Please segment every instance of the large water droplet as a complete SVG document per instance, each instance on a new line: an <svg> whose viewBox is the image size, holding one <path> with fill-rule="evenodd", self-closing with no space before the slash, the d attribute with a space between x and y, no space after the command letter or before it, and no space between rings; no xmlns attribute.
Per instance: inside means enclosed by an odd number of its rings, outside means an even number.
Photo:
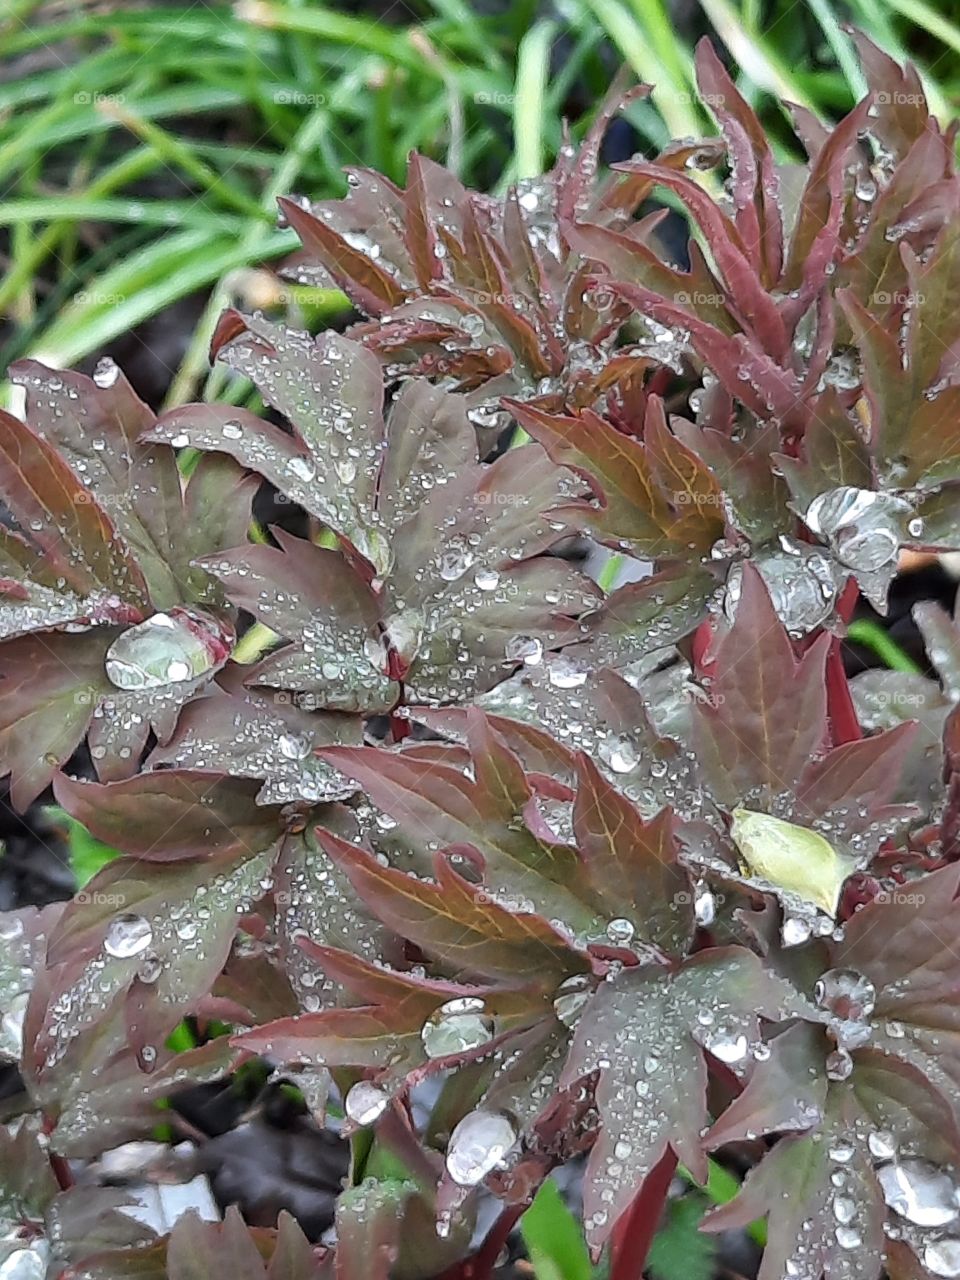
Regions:
<svg viewBox="0 0 960 1280"><path fill-rule="evenodd" d="M115 687L125 690L151 689L193 680L213 670L226 659L229 649L225 636L214 619L198 612L175 608L166 613L158 613L123 632L108 649L105 661L106 674Z"/></svg>
<svg viewBox="0 0 960 1280"><path fill-rule="evenodd" d="M871 573L890 563L896 556L903 537L903 522L912 515L912 508L903 500L893 495L847 486L843 486L820 495L811 503L803 518L812 531L830 541L839 560L849 568Z"/></svg>
<svg viewBox="0 0 960 1280"><path fill-rule="evenodd" d="M499 1165L517 1141L517 1133L511 1120L504 1114L480 1110L476 1110L465 1116L456 1126L451 1136L446 1157L447 1171L454 1182L463 1187L476 1186Z"/></svg>
<svg viewBox="0 0 960 1280"><path fill-rule="evenodd" d="M153 939L153 931L150 922L141 915L133 913L125 913L115 917L110 923L104 936L103 947L107 954L115 958L129 958L140 954L149 947Z"/></svg>
<svg viewBox="0 0 960 1280"><path fill-rule="evenodd" d="M463 997L451 1000L440 1006L425 1023L421 1031L421 1037L424 1049L429 1058L438 1058L479 1048L491 1040L494 1033L493 1020L485 1013L483 1000L475 997Z"/></svg>
<svg viewBox="0 0 960 1280"><path fill-rule="evenodd" d="M877 1130L870 1133L868 1137L868 1147L871 1154L875 1159L882 1161L892 1160L896 1156L898 1148L896 1138L890 1130Z"/></svg>
<svg viewBox="0 0 960 1280"><path fill-rule="evenodd" d="M311 748L309 739L304 735L297 735L285 733L278 738L277 743L280 754L287 760L303 760L310 754Z"/></svg>
<svg viewBox="0 0 960 1280"><path fill-rule="evenodd" d="M592 993L592 984L587 974L576 974L564 980L557 989L553 1003L557 1018L568 1028L572 1028L578 1020Z"/></svg>
<svg viewBox="0 0 960 1280"><path fill-rule="evenodd" d="M791 635L802 636L824 621L832 611L837 592L837 586L830 558L820 549L808 546L786 537L781 537L781 548L759 556L755 563L768 589L774 609ZM728 573L723 609L729 621L734 621L742 587L742 566L736 563Z"/></svg>
<svg viewBox="0 0 960 1280"><path fill-rule="evenodd" d="M493 590L499 585L500 579L500 575L497 570L489 568L479 568L474 575L474 580L476 585L480 590L487 591Z"/></svg>
<svg viewBox="0 0 960 1280"><path fill-rule="evenodd" d="M316 464L312 458L298 456L290 459L286 464L286 470L297 479L306 482L312 481L316 475Z"/></svg>
<svg viewBox="0 0 960 1280"><path fill-rule="evenodd" d="M607 923L606 932L608 938L613 945L626 946L631 942L634 936L635 928L632 922L625 918L614 918Z"/></svg>
<svg viewBox="0 0 960 1280"><path fill-rule="evenodd" d="M29 1247L15 1248L6 1256L0 1267L0 1280L44 1280L48 1274L49 1258L49 1246L45 1240L37 1239L32 1242Z"/></svg>
<svg viewBox="0 0 960 1280"><path fill-rule="evenodd" d="M960 1277L960 1239L953 1237L946 1237L929 1243L925 1247L923 1257L924 1266L933 1274L952 1280L956 1277Z"/></svg>
<svg viewBox="0 0 960 1280"><path fill-rule="evenodd" d="M539 638L523 635L516 635L507 640L504 649L506 660L513 662L522 662L528 666L538 666L543 659L544 647Z"/></svg>
<svg viewBox="0 0 960 1280"><path fill-rule="evenodd" d="M587 669L563 654L552 661L547 672L549 683L557 688L568 689L580 687L586 682L588 675Z"/></svg>
<svg viewBox="0 0 960 1280"><path fill-rule="evenodd" d="M617 773L628 773L638 765L640 757L639 750L635 741L625 734L616 734L603 739L600 743L598 753L602 761L612 770Z"/></svg>
<svg viewBox="0 0 960 1280"><path fill-rule="evenodd" d="M444 581L451 582L456 581L464 575L474 562L474 555L469 549L453 547L441 555L439 567L439 575Z"/></svg>
<svg viewBox="0 0 960 1280"><path fill-rule="evenodd" d="M120 375L119 367L111 357L105 356L98 361L93 373L93 382L102 389L108 389L117 383Z"/></svg>
<svg viewBox="0 0 960 1280"><path fill-rule="evenodd" d="M384 1111L389 1101L389 1095L373 1082L362 1080L353 1085L346 1094L344 1106L347 1117L356 1124L362 1127L372 1125Z"/></svg>
<svg viewBox="0 0 960 1280"><path fill-rule="evenodd" d="M734 1027L720 1027L704 1039L705 1046L713 1056L725 1063L732 1065L742 1061L746 1058L748 1049L747 1036Z"/></svg>
<svg viewBox="0 0 960 1280"><path fill-rule="evenodd" d="M863 975L851 969L832 969L823 974L816 984L814 995L819 1005L831 1015L831 1028L840 1046L847 1049L863 1045L870 1039L871 1033L869 1018L875 1006L876 992L874 985Z"/></svg>
<svg viewBox="0 0 960 1280"><path fill-rule="evenodd" d="M876 1171L887 1205L910 1222L926 1227L942 1226L956 1218L958 1213L954 1183L948 1175L929 1162L918 1159L908 1159L901 1162L884 1165Z"/></svg>

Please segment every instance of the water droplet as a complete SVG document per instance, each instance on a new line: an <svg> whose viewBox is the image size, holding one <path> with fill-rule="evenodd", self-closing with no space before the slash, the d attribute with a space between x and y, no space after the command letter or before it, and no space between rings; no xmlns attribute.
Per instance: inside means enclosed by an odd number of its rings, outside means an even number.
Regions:
<svg viewBox="0 0 960 1280"><path fill-rule="evenodd" d="M287 760L301 760L310 755L311 747L309 739L304 735L297 735L284 733L278 738L277 743L280 754Z"/></svg>
<svg viewBox="0 0 960 1280"><path fill-rule="evenodd" d="M790 916L784 920L782 931L783 944L787 947L801 945L809 939L811 934L811 926L809 921L801 917Z"/></svg>
<svg viewBox="0 0 960 1280"><path fill-rule="evenodd" d="M103 947L107 954L115 958L127 958L139 955L149 947L153 938L152 926L146 918L136 913L125 913L115 917L108 926L103 943Z"/></svg>
<svg viewBox="0 0 960 1280"><path fill-rule="evenodd" d="M912 513L908 503L894 495L845 486L820 494L809 506L803 518L812 531L830 541L838 558L849 568L866 572L876 571L895 559L902 539L901 531L904 520Z"/></svg>
<svg viewBox="0 0 960 1280"><path fill-rule="evenodd" d="M538 666L543 659L544 647L542 641L535 637L523 635L512 636L506 643L504 649L506 660L513 662L522 662L527 666Z"/></svg>
<svg viewBox="0 0 960 1280"><path fill-rule="evenodd" d="M714 922L716 911L716 898L705 882L701 881L695 886L694 895L694 907L696 923L702 927L708 927Z"/></svg>
<svg viewBox="0 0 960 1280"><path fill-rule="evenodd" d="M606 932L607 936L612 944L624 946L629 945L634 936L635 928L632 922L625 918L614 918L607 923Z"/></svg>
<svg viewBox="0 0 960 1280"><path fill-rule="evenodd" d="M619 734L602 739L598 749L598 753L602 761L612 770L617 773L628 773L639 765L640 755L637 745L632 738L624 734Z"/></svg>
<svg viewBox="0 0 960 1280"><path fill-rule="evenodd" d="M451 1136L446 1155L446 1168L452 1180L460 1186L469 1187L476 1186L499 1165L517 1141L517 1133L511 1120L504 1114L481 1110L468 1113L456 1126Z"/></svg>
<svg viewBox="0 0 960 1280"><path fill-rule="evenodd" d="M474 575L474 581L479 590L487 591L494 590L499 585L500 579L500 575L497 570L488 568L479 568Z"/></svg>
<svg viewBox="0 0 960 1280"><path fill-rule="evenodd" d="M137 975L141 982L151 984L158 979L162 971L162 963L159 957L153 952L147 952L142 958L138 966Z"/></svg>
<svg viewBox="0 0 960 1280"><path fill-rule="evenodd" d="M225 439L236 440L243 438L243 427L237 422L230 421L223 424L221 430L221 434Z"/></svg>
<svg viewBox="0 0 960 1280"><path fill-rule="evenodd" d="M116 384L120 375L119 367L111 357L105 356L98 361L93 373L93 382L102 389L108 389Z"/></svg>
<svg viewBox="0 0 960 1280"><path fill-rule="evenodd" d="M868 1135L868 1149L874 1158L881 1161L893 1160L897 1153L897 1142L892 1132L888 1130L876 1130Z"/></svg>
<svg viewBox="0 0 960 1280"><path fill-rule="evenodd" d="M853 1061L849 1052L844 1048L839 1048L827 1056L825 1063L826 1074L829 1079L836 1081L842 1081L848 1079L853 1069Z"/></svg>
<svg viewBox="0 0 960 1280"><path fill-rule="evenodd" d="M347 1093L344 1102L345 1112L349 1119L361 1127L372 1125L386 1109L389 1101L389 1095L377 1085L369 1081L361 1080L354 1084Z"/></svg>
<svg viewBox="0 0 960 1280"><path fill-rule="evenodd" d="M297 456L289 460L286 464L286 470L295 478L305 482L311 482L316 477L316 464L311 457Z"/></svg>
<svg viewBox="0 0 960 1280"><path fill-rule="evenodd" d="M580 687L586 682L589 672L564 654L551 661L547 672L549 683L557 688L568 689Z"/></svg>
<svg viewBox="0 0 960 1280"><path fill-rule="evenodd" d="M734 1028L721 1027L704 1039L704 1044L711 1054L723 1062L732 1065L742 1061L746 1058L748 1049L748 1041L746 1035Z"/></svg>
<svg viewBox="0 0 960 1280"><path fill-rule="evenodd" d="M837 1195L833 1201L833 1207L834 1215L839 1223L846 1225L852 1222L856 1214L856 1204L854 1200L847 1196Z"/></svg>
<svg viewBox="0 0 960 1280"><path fill-rule="evenodd" d="M439 1058L480 1048L494 1037L494 1021L486 1014L483 1000L475 997L461 997L449 1001L439 1007L422 1026L421 1037L424 1049L429 1058Z"/></svg>
<svg viewBox="0 0 960 1280"><path fill-rule="evenodd" d="M123 632L108 649L105 660L105 673L116 688L133 691L156 688L197 679L222 663L228 655L229 648L224 634L215 620L197 611L176 608L167 613L158 613Z"/></svg>
<svg viewBox="0 0 960 1280"><path fill-rule="evenodd" d="M576 974L566 979L558 988L553 1003L557 1018L568 1028L573 1028L589 1000L593 989L589 977L585 974Z"/></svg>
<svg viewBox="0 0 960 1280"><path fill-rule="evenodd" d="M952 1280L956 1277L960 1277L960 1239L953 1237L945 1237L938 1240L929 1242L924 1248L923 1259L924 1265L932 1274Z"/></svg>
<svg viewBox="0 0 960 1280"><path fill-rule="evenodd" d="M858 1248L862 1243L862 1238L860 1234L856 1229L846 1226L838 1226L835 1231L835 1237L840 1247L846 1250L850 1250Z"/></svg>
<svg viewBox="0 0 960 1280"><path fill-rule="evenodd" d="M944 1225L957 1217L958 1210L953 1180L930 1162L918 1159L908 1159L901 1162L883 1165L876 1171L887 1205L900 1215L918 1226L935 1227Z"/></svg>
<svg viewBox="0 0 960 1280"><path fill-rule="evenodd" d="M469 550L461 548L453 548L444 552L440 558L439 575L443 581L451 582L459 580L474 563L474 556Z"/></svg>

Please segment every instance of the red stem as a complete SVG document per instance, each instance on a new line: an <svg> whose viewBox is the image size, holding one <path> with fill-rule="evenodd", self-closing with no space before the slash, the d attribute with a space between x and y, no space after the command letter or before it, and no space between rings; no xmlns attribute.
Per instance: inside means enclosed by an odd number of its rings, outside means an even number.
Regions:
<svg viewBox="0 0 960 1280"><path fill-rule="evenodd" d="M506 1207L489 1232L478 1252L470 1258L457 1264L442 1276L439 1280L489 1280L499 1257L513 1228L528 1206L523 1204Z"/></svg>
<svg viewBox="0 0 960 1280"><path fill-rule="evenodd" d="M668 1150L647 1177L633 1202L614 1228L612 1239L609 1280L641 1280L648 1253L659 1224L664 1204L678 1161L675 1154Z"/></svg>
<svg viewBox="0 0 960 1280"><path fill-rule="evenodd" d="M840 639L833 639L827 656L826 671L827 704L833 746L839 746L847 742L860 740L863 736L843 666L841 643ZM850 578L837 603L837 613L844 623L849 622L854 612L859 595L856 581Z"/></svg>

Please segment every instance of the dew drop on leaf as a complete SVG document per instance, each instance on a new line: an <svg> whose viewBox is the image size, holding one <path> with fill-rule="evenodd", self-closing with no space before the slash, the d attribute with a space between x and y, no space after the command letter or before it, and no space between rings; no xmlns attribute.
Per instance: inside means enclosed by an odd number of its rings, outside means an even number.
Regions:
<svg viewBox="0 0 960 1280"><path fill-rule="evenodd" d="M384 1111L389 1101L389 1095L373 1082L362 1080L354 1084L347 1093L344 1102L344 1106L347 1117L356 1124L362 1127L372 1125Z"/></svg>
<svg viewBox="0 0 960 1280"><path fill-rule="evenodd" d="M635 743L626 735L614 735L601 740L598 751L600 757L609 768L617 773L627 773L636 768L640 758L639 752Z"/></svg>
<svg viewBox="0 0 960 1280"><path fill-rule="evenodd" d="M166 613L158 613L123 632L108 649L105 661L106 674L115 687L129 691L158 688L199 678L221 664L229 652L224 637L215 621L197 613L176 609Z"/></svg>
<svg viewBox="0 0 960 1280"><path fill-rule="evenodd" d="M838 557L847 567L864 572L873 572L887 565L896 557L901 540L901 525L911 509L905 501L893 495L845 486L820 494L809 506L803 520L813 532L830 540Z"/></svg>
<svg viewBox="0 0 960 1280"><path fill-rule="evenodd" d="M825 1067L828 1080L841 1081L848 1079L853 1069L853 1061L849 1052L844 1048L838 1048L826 1057Z"/></svg>
<svg viewBox="0 0 960 1280"><path fill-rule="evenodd" d="M870 1133L868 1137L868 1146L870 1153L876 1160L885 1161L894 1159L897 1153L897 1143L893 1133L888 1130L877 1130Z"/></svg>
<svg viewBox="0 0 960 1280"><path fill-rule="evenodd" d="M110 923L104 936L103 947L107 954L115 958L128 958L139 955L149 947L153 938L152 926L147 919L137 913L124 913L115 917Z"/></svg>
<svg viewBox="0 0 960 1280"><path fill-rule="evenodd" d="M919 1159L907 1159L900 1162L883 1165L876 1171L886 1204L902 1217L919 1226L938 1227L954 1220L958 1213L954 1182L948 1175L929 1162Z"/></svg>
<svg viewBox="0 0 960 1280"><path fill-rule="evenodd" d="M606 934L611 943L618 945L628 945L633 939L635 928L631 921L625 918L613 918L606 927Z"/></svg>
<svg viewBox="0 0 960 1280"><path fill-rule="evenodd" d="M522 662L527 666L536 666L540 664L543 658L544 648L542 641L538 638L524 635L516 635L507 640L504 649L506 659L512 662Z"/></svg>
<svg viewBox="0 0 960 1280"><path fill-rule="evenodd" d="M705 1038L704 1043L712 1055L728 1065L733 1065L744 1060L747 1056L748 1046L747 1036L734 1028L720 1027Z"/></svg>
<svg viewBox="0 0 960 1280"><path fill-rule="evenodd" d="M948 1278L948 1280L960 1276L960 1238L952 1237L945 1237L941 1239L929 1242L924 1248L923 1261L925 1266L932 1274Z"/></svg>
<svg viewBox="0 0 960 1280"><path fill-rule="evenodd" d="M276 740L280 755L289 760L303 760L310 754L311 748L308 738L304 735L297 735L284 733Z"/></svg>
<svg viewBox="0 0 960 1280"><path fill-rule="evenodd" d="M553 1004L557 1019L571 1029L578 1020L592 993L592 985L588 976L584 974L576 974L564 980L557 989Z"/></svg>
<svg viewBox="0 0 960 1280"><path fill-rule="evenodd" d="M582 686L587 680L588 672L582 667L570 658L566 656L560 656L551 663L547 672L549 683L558 689L570 689Z"/></svg>
<svg viewBox="0 0 960 1280"><path fill-rule="evenodd" d="M696 923L702 927L709 927L714 921L716 913L716 899L713 893L707 885L701 881L696 886L694 892L694 908Z"/></svg>
<svg viewBox="0 0 960 1280"><path fill-rule="evenodd" d="M151 984L159 978L163 966L159 957L154 952L149 952L142 957L137 970L137 975L141 982Z"/></svg>
<svg viewBox="0 0 960 1280"><path fill-rule="evenodd" d="M424 1024L421 1030L421 1039L427 1057L438 1058L470 1051L481 1047L493 1038L494 1030L493 1020L485 1013L483 1000L475 997L463 997L448 1001L437 1009Z"/></svg>
<svg viewBox="0 0 960 1280"><path fill-rule="evenodd" d="M290 459L286 465L286 470L297 479L306 482L312 481L316 475L316 464L311 458L299 456Z"/></svg>
<svg viewBox="0 0 960 1280"><path fill-rule="evenodd" d="M859 1232L854 1228L847 1226L839 1226L835 1232L835 1237L840 1247L846 1250L852 1250L860 1247L862 1243L862 1238Z"/></svg>
<svg viewBox="0 0 960 1280"><path fill-rule="evenodd" d="M811 937L811 927L809 922L801 917L790 916L784 920L782 931L783 944L787 947L801 945Z"/></svg>
<svg viewBox="0 0 960 1280"><path fill-rule="evenodd" d="M476 1186L499 1165L517 1141L517 1132L511 1120L504 1114L479 1109L467 1114L456 1126L449 1141L446 1158L446 1168L452 1180L460 1186L469 1187Z"/></svg>
<svg viewBox="0 0 960 1280"><path fill-rule="evenodd" d="M107 356L99 360L93 372L93 382L102 389L108 389L116 384L120 375L119 367L111 357Z"/></svg>
<svg viewBox="0 0 960 1280"><path fill-rule="evenodd" d="M481 568L476 571L474 577L475 584L481 591L490 591L496 589L500 581L500 575L497 570L488 568Z"/></svg>

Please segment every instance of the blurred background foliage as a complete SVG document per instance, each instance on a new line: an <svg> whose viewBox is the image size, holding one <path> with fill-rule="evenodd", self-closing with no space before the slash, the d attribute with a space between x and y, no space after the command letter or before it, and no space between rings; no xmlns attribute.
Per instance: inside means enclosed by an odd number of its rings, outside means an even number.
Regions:
<svg viewBox="0 0 960 1280"><path fill-rule="evenodd" d="M621 62L656 87L651 102L636 104L609 136L609 160L657 150L669 137L711 133L710 119L695 96L690 52L700 35L710 34L776 139L785 160L795 153L783 102L800 102L828 121L842 115L864 88L846 27L855 24L893 55L917 61L936 112L949 119L960 96L960 15L957 4L903 0L554 0L343 0L338 6L310 0L242 0L236 4L142 0L5 0L0 7L0 368L24 354L87 369L107 350L127 368L137 389L154 405L232 393L209 369L205 353L215 317L226 302L265 308L312 327L335 320L344 303L338 294L284 287L271 268L296 247L294 234L275 225L275 196L292 191L323 199L345 191L344 165L371 165L400 182L412 148L447 164L470 184L491 191L548 167L561 141L564 118L578 135Z"/></svg>

